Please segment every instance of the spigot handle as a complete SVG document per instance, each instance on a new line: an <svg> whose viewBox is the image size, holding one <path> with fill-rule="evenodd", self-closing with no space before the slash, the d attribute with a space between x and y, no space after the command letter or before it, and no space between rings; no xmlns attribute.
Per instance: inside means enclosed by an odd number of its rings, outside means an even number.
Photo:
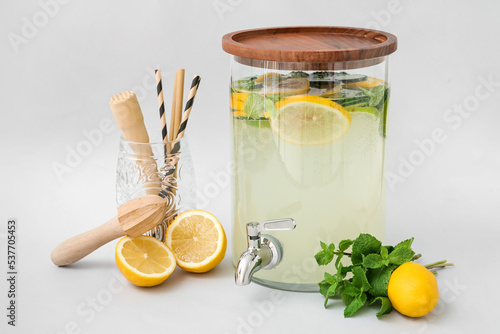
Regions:
<svg viewBox="0 0 500 334"><path fill-rule="evenodd" d="M278 231L293 230L296 226L296 222L292 219L288 218L284 219L272 220L266 221L260 224L256 222L251 222L246 224L248 243L249 243L249 247L255 243L260 241L260 231ZM259 247L261 246L257 245Z"/></svg>
<svg viewBox="0 0 500 334"><path fill-rule="evenodd" d="M296 227L296 223L293 219L287 218L288 219L284 219L272 220L266 221L261 224L261 230L266 231L279 231L292 230Z"/></svg>

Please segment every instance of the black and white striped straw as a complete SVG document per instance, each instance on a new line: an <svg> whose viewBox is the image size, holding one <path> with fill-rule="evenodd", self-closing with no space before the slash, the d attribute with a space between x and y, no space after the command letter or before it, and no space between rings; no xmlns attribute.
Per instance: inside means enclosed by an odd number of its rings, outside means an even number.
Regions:
<svg viewBox="0 0 500 334"><path fill-rule="evenodd" d="M157 90L158 101L160 117L162 132L162 136L163 142L168 142L168 138L167 127L165 112L164 101L162 85L161 72L158 68L155 71Z"/></svg>
<svg viewBox="0 0 500 334"><path fill-rule="evenodd" d="M177 140L183 138L187 125L187 124L189 117L194 101L197 91L201 80L201 76L195 75L192 81L191 87L189 92L188 99L186 103L185 109L183 113L181 123L179 128L177 137L176 138Z"/></svg>

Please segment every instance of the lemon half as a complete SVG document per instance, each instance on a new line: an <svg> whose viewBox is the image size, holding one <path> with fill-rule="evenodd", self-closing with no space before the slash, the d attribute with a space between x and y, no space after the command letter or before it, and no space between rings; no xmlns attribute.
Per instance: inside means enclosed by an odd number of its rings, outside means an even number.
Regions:
<svg viewBox="0 0 500 334"><path fill-rule="evenodd" d="M141 236L134 238L127 236L119 240L115 249L115 257L116 263L121 273L132 283L138 286L150 287L160 284L168 278L174 270L176 266L176 260L172 251L163 243L153 237L145 236Z"/></svg>
<svg viewBox="0 0 500 334"><path fill-rule="evenodd" d="M226 251L227 241L224 230L217 218L208 212L201 210L191 210L180 213L167 229L166 242L167 246L174 252L178 266L187 271L199 273L207 272L212 269L220 263L224 257Z"/></svg>

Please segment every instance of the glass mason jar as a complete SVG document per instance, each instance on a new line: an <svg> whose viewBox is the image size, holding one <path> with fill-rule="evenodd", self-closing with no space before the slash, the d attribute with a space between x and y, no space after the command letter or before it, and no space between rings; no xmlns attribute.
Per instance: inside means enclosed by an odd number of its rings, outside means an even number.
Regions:
<svg viewBox="0 0 500 334"><path fill-rule="evenodd" d="M384 241L385 230L385 193L384 168L388 102L390 93L388 74L388 55L396 50L396 37L387 33L365 29L334 27L289 27L249 30L227 34L223 38L223 49L231 54L230 111L232 122L231 157L235 171L232 180L233 259L235 266L240 256L247 248L246 223L291 217L297 224L293 231L265 232L279 240L283 251L282 260L274 269L257 271L253 276L253 281L271 287L299 291L318 291L318 284L323 278L325 268L317 266L314 256L320 249L320 241L337 245L340 240L357 237L361 233L369 233Z"/></svg>
<svg viewBox="0 0 500 334"><path fill-rule="evenodd" d="M116 201L119 206L132 199L145 195L159 195L167 200L168 208L165 219L154 229L146 233L162 241L165 241L165 232L168 225L179 213L188 210L194 209L196 205L196 188L194 171L187 138L182 139L165 143L161 141L161 130L148 130L150 143L139 143L127 141L120 137L119 150L116 173Z"/></svg>

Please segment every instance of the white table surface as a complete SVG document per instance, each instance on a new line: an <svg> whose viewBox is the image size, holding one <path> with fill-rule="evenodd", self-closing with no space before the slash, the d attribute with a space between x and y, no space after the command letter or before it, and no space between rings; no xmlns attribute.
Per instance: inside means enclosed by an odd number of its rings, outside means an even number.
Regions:
<svg viewBox="0 0 500 334"><path fill-rule="evenodd" d="M478 89L485 93L484 79L500 83L498 3L487 1L400 2L371 1L253 1L231 0L166 2L105 0L98 2L71 1L51 8L53 16L24 42L15 47L9 40L9 32L22 36L23 23L43 10L38 1L0 3L1 57L0 140L0 269L0 327L2 333L252 333L382 332L387 333L485 333L497 325L499 312L497 279L500 275L498 264L500 181L499 84L463 116L448 110L471 102ZM435 129L442 129L446 137L405 180L388 191L387 220L387 241L392 244L414 235L414 249L423 254L422 263L445 259L455 262L456 267L438 272L441 300L434 312L421 319L409 319L395 312L378 320L370 307L351 319L343 319L343 304L333 302L325 310L320 294L283 292L256 285L237 287L234 283L230 242L225 260L213 271L204 275L189 274L178 268L163 285L150 289L138 288L124 281L114 262L114 241L71 267L59 268L50 263L49 252L64 239L98 225L116 214L114 184L119 130L104 134L102 142L92 147L91 153L59 181L52 163L65 161L68 148L74 149L85 139L84 131L96 130L103 119L112 119L106 100L117 92L129 89L142 91L141 102L148 125L157 126L156 97L151 81L152 70L159 66L170 80L177 67L185 67L188 78L197 73L203 78L188 129L199 191L207 198L207 185L214 182L214 174L226 169L229 159L229 117L226 111L229 58L219 47L222 34L244 28L290 25L322 25L375 26L399 36L399 48L391 60L392 91L387 170L393 173L417 148L415 142L429 138ZM18 315L16 328L7 325L6 223L9 218L18 219ZM224 184L200 207L216 214L230 237L230 187ZM172 92L172 80L164 82L165 92Z"/></svg>

